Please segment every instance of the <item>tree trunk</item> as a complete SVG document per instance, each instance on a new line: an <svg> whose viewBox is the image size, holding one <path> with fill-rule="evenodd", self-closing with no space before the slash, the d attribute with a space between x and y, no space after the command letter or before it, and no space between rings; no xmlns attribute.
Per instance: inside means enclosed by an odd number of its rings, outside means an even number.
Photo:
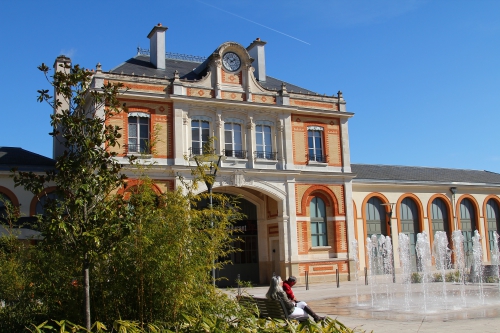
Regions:
<svg viewBox="0 0 500 333"><path fill-rule="evenodd" d="M90 265L89 262L88 253L85 253L84 257L83 268L83 272L84 290L85 294L84 298L84 302L85 310L84 309L85 317L85 325L86 329L90 332L91 328L91 324L90 301L90 292L89 273L89 269Z"/></svg>

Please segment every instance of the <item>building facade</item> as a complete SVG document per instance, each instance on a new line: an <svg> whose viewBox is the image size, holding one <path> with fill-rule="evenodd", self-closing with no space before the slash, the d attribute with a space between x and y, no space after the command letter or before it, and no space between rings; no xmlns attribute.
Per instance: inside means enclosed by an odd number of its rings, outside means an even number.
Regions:
<svg viewBox="0 0 500 333"><path fill-rule="evenodd" d="M220 44L207 58L172 53L165 49L166 28L158 24L149 34L150 50L139 49L137 55L108 71L97 65L92 83L96 90L106 83L123 83L127 89L120 98L128 110L112 117L107 123L123 128L120 145L113 148L126 168L132 186L136 176L133 166L128 166L128 155L138 156L141 162L151 166L146 169L159 191L169 191L181 185L176 175L189 179L193 156L202 155L210 138L215 138L213 150L223 158L212 190L242 197L241 208L247 217L237 225L245 242L236 244L243 250L232 257L233 265L218 273L229 278L227 284L233 284L238 273L242 280L266 284L274 273L283 276L294 275L303 283L307 274L310 282L334 281L338 270L341 279L347 279L355 268L349 254L352 242L356 240L359 245L360 271L366 266L365 238L373 233L393 236L396 252L398 232L404 232L413 235L424 230L430 234L439 229L449 233L455 229L479 230L483 236L483 248L486 254L492 245L492 232L498 230L498 211L500 188L500 174L479 171L350 164L348 121L352 116L340 91L336 95L324 96L267 75L264 40L256 39L247 48L233 41ZM59 71L61 63L71 63L70 58L59 56L53 67ZM13 186L9 182L0 192L11 194ZM60 153L60 146L54 141L54 158ZM381 204L394 203L393 212L389 221L389 207ZM397 253L394 260L398 268Z"/></svg>

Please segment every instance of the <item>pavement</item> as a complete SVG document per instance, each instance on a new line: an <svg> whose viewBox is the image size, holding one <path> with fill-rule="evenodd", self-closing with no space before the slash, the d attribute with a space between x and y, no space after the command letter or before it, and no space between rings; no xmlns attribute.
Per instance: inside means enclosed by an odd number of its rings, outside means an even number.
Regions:
<svg viewBox="0 0 500 333"><path fill-rule="evenodd" d="M297 285L293 287L297 299L306 301L311 308L319 314L335 318L348 327L375 333L408 332L445 332L450 331L454 333L463 332L500 332L500 293L498 284L484 285L486 297L481 299L476 295L477 285L467 285L465 290L472 298L468 300L468 307L457 310L421 310L422 297L427 297L427 304L441 303L444 295L439 293L440 285L433 284L431 292L426 295L420 294L419 299L411 301L411 308L405 308L404 296L405 286L401 284L379 284L373 287L364 285L364 281L340 281L338 289L335 282L310 284L307 291L305 285ZM268 287L264 286L245 288L244 292L257 297L265 297ZM446 287L456 291L456 298L447 299L452 308L454 303L461 303L460 296L461 285L447 284ZM390 309L386 306L371 306L372 288L376 294L374 299L384 304L389 299L397 299ZM420 290L421 284L410 285L418 295ZM384 298L386 293L391 296ZM418 306L418 311L412 308Z"/></svg>

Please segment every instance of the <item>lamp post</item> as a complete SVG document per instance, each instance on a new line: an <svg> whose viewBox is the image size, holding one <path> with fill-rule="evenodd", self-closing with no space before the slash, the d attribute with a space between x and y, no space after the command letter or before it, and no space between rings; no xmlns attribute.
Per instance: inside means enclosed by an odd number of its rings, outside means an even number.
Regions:
<svg viewBox="0 0 500 333"><path fill-rule="evenodd" d="M396 203L384 203L386 204L381 204L382 206L386 206L390 209L386 213L388 219L388 223L390 228L390 234L392 239L393 233L392 223L393 208L395 204ZM396 281L395 276L394 257L394 240L393 238L391 243L392 249L392 259L391 257L392 263L392 267L393 283L397 282Z"/></svg>
<svg viewBox="0 0 500 333"><path fill-rule="evenodd" d="M203 161L199 162L199 156L195 156L193 157L198 167L203 173L203 180L207 187L209 195L209 207L212 212L213 200L212 189L221 160L225 160L225 156L221 155L216 156L209 156L208 160ZM215 275L215 254L212 260L212 274L213 286L215 287L216 276ZM200 163L204 162L209 162L209 173L207 174ZM211 228L215 227L214 226L213 215L211 211ZM217 159L214 158L217 157Z"/></svg>

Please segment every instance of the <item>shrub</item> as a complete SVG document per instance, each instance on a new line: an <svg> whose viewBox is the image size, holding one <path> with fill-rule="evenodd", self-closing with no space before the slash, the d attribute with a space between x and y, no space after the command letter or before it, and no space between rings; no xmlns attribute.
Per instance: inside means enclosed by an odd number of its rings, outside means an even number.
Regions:
<svg viewBox="0 0 500 333"><path fill-rule="evenodd" d="M460 280L460 273L457 269L457 271L450 272L445 275L445 281L448 282L459 282Z"/></svg>
<svg viewBox="0 0 500 333"><path fill-rule="evenodd" d="M443 277L441 273L434 273L432 277L432 281L435 282L443 282Z"/></svg>
<svg viewBox="0 0 500 333"><path fill-rule="evenodd" d="M422 282L422 278L423 278L422 274L418 273L419 272L414 272L413 274L412 272L411 279L411 283L420 283Z"/></svg>

